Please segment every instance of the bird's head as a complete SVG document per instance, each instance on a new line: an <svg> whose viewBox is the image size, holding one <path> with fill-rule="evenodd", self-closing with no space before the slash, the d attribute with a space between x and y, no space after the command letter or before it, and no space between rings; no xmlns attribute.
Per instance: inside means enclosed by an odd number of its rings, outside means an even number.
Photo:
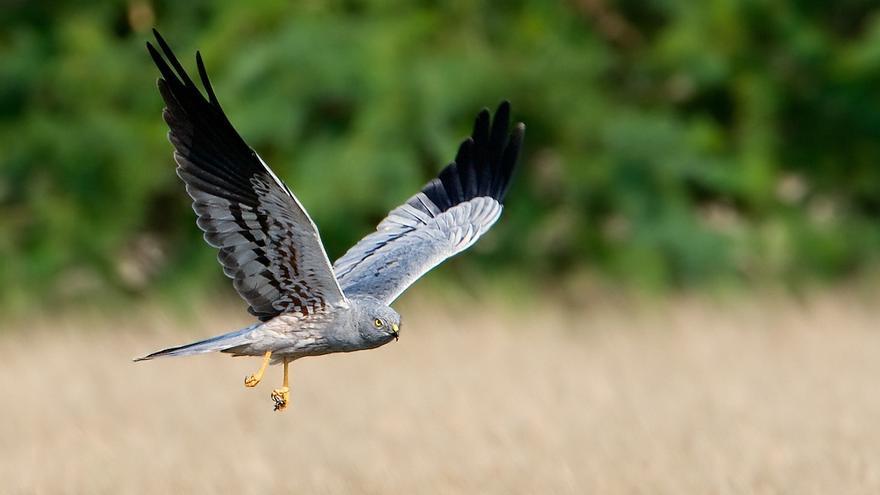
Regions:
<svg viewBox="0 0 880 495"><path fill-rule="evenodd" d="M401 320L400 316L395 310L384 304L368 304L362 311L358 327L361 338L371 346L379 346L389 342L393 339L399 338Z"/></svg>

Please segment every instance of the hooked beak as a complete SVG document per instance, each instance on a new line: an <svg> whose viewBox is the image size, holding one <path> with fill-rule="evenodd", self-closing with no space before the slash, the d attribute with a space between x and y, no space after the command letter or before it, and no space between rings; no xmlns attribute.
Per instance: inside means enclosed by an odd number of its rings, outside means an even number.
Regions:
<svg viewBox="0 0 880 495"><path fill-rule="evenodd" d="M399 325L397 324L392 324L391 327L392 333L395 339L395 340L399 340Z"/></svg>

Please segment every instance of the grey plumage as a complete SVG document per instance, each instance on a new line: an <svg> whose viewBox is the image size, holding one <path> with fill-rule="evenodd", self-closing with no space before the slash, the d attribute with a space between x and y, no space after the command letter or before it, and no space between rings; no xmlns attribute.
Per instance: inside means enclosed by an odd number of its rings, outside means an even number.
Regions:
<svg viewBox="0 0 880 495"><path fill-rule="evenodd" d="M331 266L314 223L291 191L237 133L224 114L210 84L201 56L196 54L197 67L207 98L197 88L160 35L153 31L164 57L148 42L147 47L161 74L158 86L166 105L164 115L178 168L177 173L184 182L208 244L219 249L218 258L225 272L260 323L198 342L156 352L137 360L219 351L237 355L259 356L271 351L274 360L287 362L300 357L375 348L399 336L400 317L389 305L413 282L445 259L468 248L498 220L523 139L524 125L518 124L508 134L510 106L502 102L492 120L487 109L478 114L471 137L462 143L454 161L407 202L390 212L373 233L361 240Z"/></svg>
<svg viewBox="0 0 880 495"><path fill-rule="evenodd" d="M148 49L162 75L157 84L166 105L163 115L170 129L168 138L174 146L178 174L185 184L206 241L219 250L218 258L226 275L232 278L235 289L250 305L249 311L264 322L284 312L311 313L324 306L343 302L345 297L334 276L316 227L300 203L257 154L245 144L226 118L213 92L201 56L197 57L198 70L210 99L205 100L158 32L157 42L172 66L167 63L153 46L148 43Z"/></svg>
<svg viewBox="0 0 880 495"><path fill-rule="evenodd" d="M395 209L377 226L377 230L360 241L334 263L334 270L346 295L367 294L390 304L412 283L444 260L468 248L494 224L500 216L503 202L519 152L524 132L524 124L518 124L509 138L507 134L510 107L506 101L499 106L490 129L488 110L482 110L476 120L472 136L463 142L454 161L407 202Z"/></svg>

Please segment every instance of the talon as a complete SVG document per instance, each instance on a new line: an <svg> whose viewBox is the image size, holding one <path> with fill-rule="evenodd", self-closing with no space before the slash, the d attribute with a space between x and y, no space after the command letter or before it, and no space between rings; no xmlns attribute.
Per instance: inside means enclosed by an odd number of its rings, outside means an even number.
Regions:
<svg viewBox="0 0 880 495"><path fill-rule="evenodd" d="M274 411L279 411L283 410L288 406L289 402L289 387L284 387L277 389L273 390L270 396L274 403Z"/></svg>
<svg viewBox="0 0 880 495"><path fill-rule="evenodd" d="M258 371L254 374L247 376L244 381L244 386L251 388L255 387L261 380L264 373L269 363L271 356L271 351L267 351L264 355L263 361Z"/></svg>

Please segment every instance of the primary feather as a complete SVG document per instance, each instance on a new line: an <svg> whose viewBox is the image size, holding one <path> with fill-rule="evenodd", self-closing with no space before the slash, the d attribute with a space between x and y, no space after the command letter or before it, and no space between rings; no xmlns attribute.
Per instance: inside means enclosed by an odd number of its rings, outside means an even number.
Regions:
<svg viewBox="0 0 880 495"><path fill-rule="evenodd" d="M492 118L486 108L477 115L471 136L460 145L454 161L401 206L391 211L375 230L351 248L331 266L313 221L290 190L242 139L225 116L211 85L200 54L196 55L197 69L208 98L198 89L162 37L153 30L163 55L149 42L147 47L162 76L157 83L166 105L163 115L170 128L169 138L175 148L178 175L184 181L206 241L219 250L218 259L252 314L265 322L288 312L307 316L349 304L348 297L369 297L388 305L412 283L442 261L468 248L497 221L518 159L525 128L520 122L509 132L510 104L502 101Z"/></svg>
<svg viewBox="0 0 880 495"><path fill-rule="evenodd" d="M315 225L295 196L238 134L225 115L213 91L200 55L196 55L198 71L208 96L207 100L191 80L163 38L154 30L157 41L169 64L149 42L147 48L162 75L157 84L166 105L163 115L170 128L169 138L174 146L178 174L185 183L206 242L219 249L218 257L226 275L232 278L235 289L250 306L249 311L265 322L282 313L294 312L307 315L347 301L334 275Z"/></svg>
<svg viewBox="0 0 880 495"><path fill-rule="evenodd" d="M519 154L525 127L521 122L508 134L510 107L509 102L501 102L491 122L488 110L481 111L476 119L471 137L462 143L454 160L407 202L393 210L379 224L375 232L366 236L334 263L334 269L343 290L347 295L370 295L389 305L412 283L444 260L468 248L496 222L501 213L503 200L508 189Z"/></svg>

